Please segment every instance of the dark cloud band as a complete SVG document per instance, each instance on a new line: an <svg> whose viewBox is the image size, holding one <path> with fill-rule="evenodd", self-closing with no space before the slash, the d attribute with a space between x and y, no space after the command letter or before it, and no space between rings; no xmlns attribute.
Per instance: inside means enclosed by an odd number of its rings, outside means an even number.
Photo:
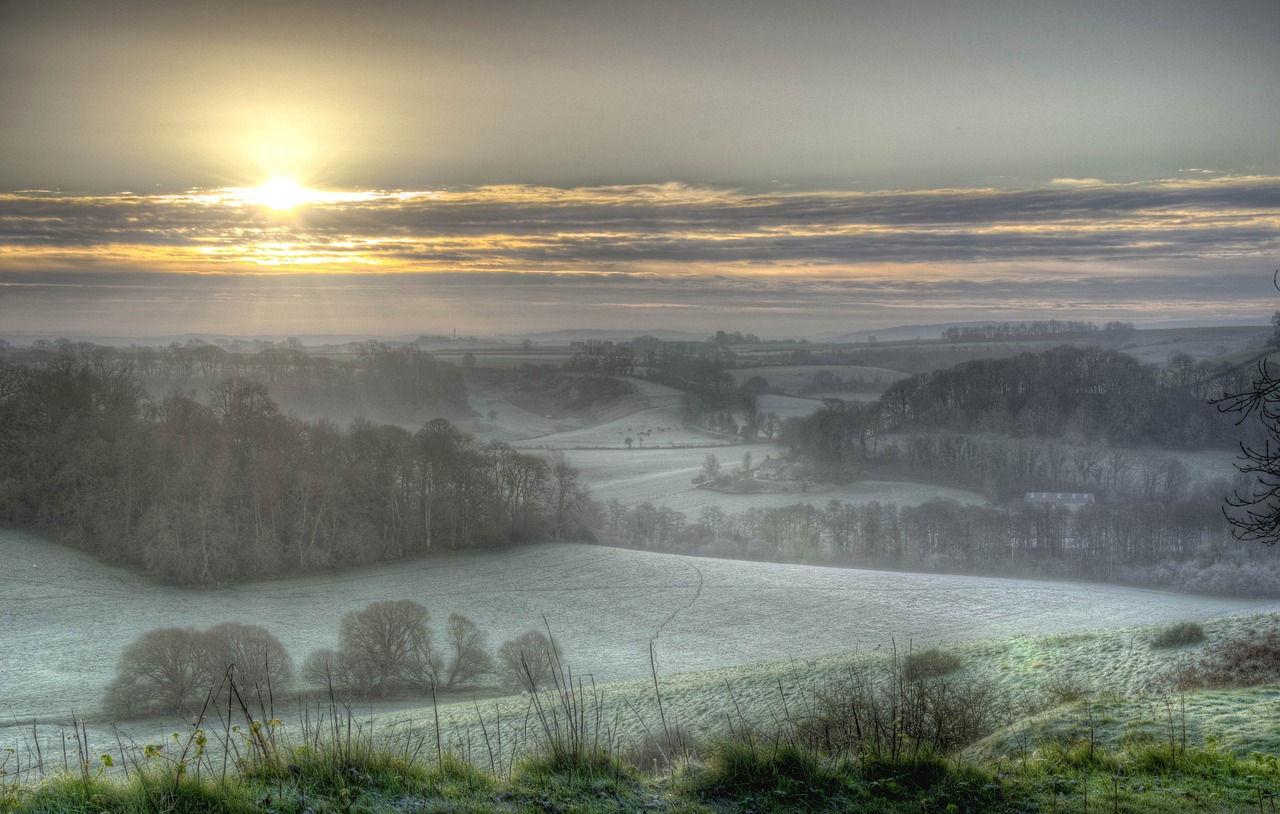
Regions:
<svg viewBox="0 0 1280 814"><path fill-rule="evenodd" d="M1143 185L1079 186L1031 190L952 190L917 192L752 194L674 185L572 189L506 187L410 194L372 193L362 200L312 205L287 218L254 206L221 204L204 195L78 197L43 194L13 194L0 197L0 238L6 268L21 268L24 255L45 256L115 247L121 252L169 249L186 264L272 264L289 261L381 264L380 271L479 267L564 270L586 267L630 268L653 264L841 264L1041 260L1126 260L1271 254L1280 248L1280 179L1255 178Z"/></svg>

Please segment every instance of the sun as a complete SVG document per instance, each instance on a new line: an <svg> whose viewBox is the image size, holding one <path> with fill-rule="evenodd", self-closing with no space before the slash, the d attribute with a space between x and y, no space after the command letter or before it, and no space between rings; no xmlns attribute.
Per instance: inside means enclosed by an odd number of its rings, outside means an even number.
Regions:
<svg viewBox="0 0 1280 814"><path fill-rule="evenodd" d="M324 193L304 187L291 177L283 176L274 176L259 186L241 190L240 200L248 203L260 205L276 211L289 211L303 205L325 199Z"/></svg>
<svg viewBox="0 0 1280 814"><path fill-rule="evenodd" d="M241 207L246 205L257 206L279 213L288 213L303 206L314 205L326 206L359 204L388 195L404 197L398 193L393 194L374 190L322 190L304 186L291 176L273 175L264 183L251 187L225 187L206 192L194 190L184 198L207 204Z"/></svg>

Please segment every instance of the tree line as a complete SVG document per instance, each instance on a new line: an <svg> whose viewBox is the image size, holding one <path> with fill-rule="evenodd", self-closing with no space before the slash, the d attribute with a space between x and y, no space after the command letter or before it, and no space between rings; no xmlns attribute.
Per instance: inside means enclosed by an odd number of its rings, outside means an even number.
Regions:
<svg viewBox="0 0 1280 814"><path fill-rule="evenodd" d="M260 382L270 388L275 399L292 411L347 415L378 415L393 421L417 421L436 416L455 417L469 415L466 380L460 367L440 361L414 345L395 346L375 341L353 344L350 357L309 353L297 339L244 352L195 339L160 347L134 345L122 348L61 340L24 348L8 348L4 354L11 363L26 366L41 366L64 356L95 364L130 364L148 393L163 394L173 390L199 390L233 377Z"/></svg>
<svg viewBox="0 0 1280 814"><path fill-rule="evenodd" d="M1162 370L1118 351L1065 345L1039 352L1027 352L1001 359L970 360L946 369L898 380L880 398L880 421L886 429L907 431L924 427L970 432L987 431L1026 436L1073 436L1120 446L1153 445L1169 448L1196 448L1233 442L1230 423L1221 420L1206 398L1240 383L1242 373L1237 367L1185 364Z"/></svg>
<svg viewBox="0 0 1280 814"><path fill-rule="evenodd" d="M861 478L907 478L979 491L994 501L1007 501L1031 490L1104 493L1109 501L1175 501L1190 493L1193 477L1178 456L1124 446L1109 446L1076 439L1025 437L940 430L891 433L886 430L882 405L828 399L810 415L785 419L781 423L776 442L785 456L802 460L815 479L842 483ZM1224 482L1213 485L1225 494L1231 485ZM1235 430L1218 415L1211 420Z"/></svg>
<svg viewBox="0 0 1280 814"><path fill-rule="evenodd" d="M1191 474L1179 456L1086 444L939 433L910 435L888 445L877 471L890 472L900 466L911 474L931 472L933 480L977 488L995 501L1021 497L1026 491L1083 492L1103 494L1109 502L1153 502L1172 503L1190 495L1193 489ZM1213 485L1224 493L1229 485L1224 481Z"/></svg>
<svg viewBox="0 0 1280 814"><path fill-rule="evenodd" d="M41 366L0 366L0 520L47 530L66 542L110 561L135 567L158 579L185 584L215 584L336 566L388 561L440 551L485 548L547 540L578 533L586 494L576 471L563 460L523 454L500 442L481 443L443 419L433 419L414 432L357 418L345 430L326 420L304 420L283 414L263 383L234 377L209 386L204 402L177 391L156 399L146 396L134 362L116 357L60 354Z"/></svg>
<svg viewBox="0 0 1280 814"><path fill-rule="evenodd" d="M972 326L955 326L944 329L942 339L949 342L964 341L1001 341L1013 339L1036 338L1049 336L1061 338L1065 335L1090 335L1100 330L1095 323L1087 321L1053 320L1012 323L995 323ZM1111 335L1128 334L1134 330L1134 323L1115 321L1104 323L1102 330Z"/></svg>
<svg viewBox="0 0 1280 814"><path fill-rule="evenodd" d="M108 714L119 717L197 712L206 705L222 709L240 704L265 707L301 689L321 690L342 698L418 694L494 683L536 692L550 681L561 659L558 645L547 635L533 629L503 643L495 653L488 648L488 634L464 615L450 614L442 641L435 638L427 608L412 600L384 600L345 614L340 623L338 648L317 650L307 656L301 669L301 688L296 681L293 657L275 636L261 626L226 622L201 631L194 628L165 628L146 631L120 653L115 676L104 693L103 706Z"/></svg>
<svg viewBox="0 0 1280 814"><path fill-rule="evenodd" d="M612 341L586 340L580 349L565 364L565 368L570 371L597 372L609 375L631 375L637 362L632 346L626 344L616 345Z"/></svg>
<svg viewBox="0 0 1280 814"><path fill-rule="evenodd" d="M1243 548L1234 542L1229 521L1221 514L1219 497L1199 496L1170 503L1098 504L1072 508L1021 503L1005 507L963 505L953 500L931 500L915 506L829 502L821 508L808 503L727 513L715 506L704 508L696 518L647 503L631 508L614 501L603 510L601 539L604 543L645 550L749 559L987 575L1099 579L1227 595L1276 596L1280 568L1263 548Z"/></svg>
<svg viewBox="0 0 1280 814"><path fill-rule="evenodd" d="M350 611L341 619L338 649L324 649L311 653L303 664L302 677L309 686L337 692L345 696L378 697L404 693L419 694L469 687L495 679L506 686L536 691L546 685L561 656L558 645L547 635L533 629L505 642L493 653L488 646L488 635L468 618L456 613L449 615L442 644L434 637L428 610L416 601L376 601L360 611Z"/></svg>

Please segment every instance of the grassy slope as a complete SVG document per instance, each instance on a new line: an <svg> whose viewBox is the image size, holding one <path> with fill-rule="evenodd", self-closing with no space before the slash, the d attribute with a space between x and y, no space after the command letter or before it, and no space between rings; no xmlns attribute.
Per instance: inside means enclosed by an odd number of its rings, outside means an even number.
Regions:
<svg viewBox="0 0 1280 814"><path fill-rule="evenodd" d="M137 767L129 784L70 773L40 793L8 786L0 802L28 811L151 811L183 809L172 799L153 799L166 782L211 804L189 810L301 811L512 810L625 811L793 810L807 808L878 811L980 811L1267 811L1280 785L1275 754L1280 751L1280 686L1170 693L1168 675L1216 642L1280 628L1280 616L1251 616L1207 620L1205 642L1179 648L1151 648L1156 626L966 642L947 647L964 665L959 676L999 686L1016 702L1010 709L1036 710L971 747L950 768L845 764L763 745L758 750L714 740L728 728L773 732L812 709L813 701L860 665L886 662L885 651L694 673L657 680L621 682L583 691L601 744L620 745L668 726L693 730L703 744L689 765L648 777L608 762L549 760L537 707L526 697L439 707L442 746L484 768L476 772L446 758L443 772L436 767L434 713L377 716L356 723L355 750L340 735L320 744L315 717L307 731L281 726L275 736L279 743L312 744L312 749L275 751L265 763L254 763L248 778L223 781L208 762L215 783L186 791L166 772L184 743L178 738L148 763L151 787L139 788ZM501 730L502 752L494 749Z"/></svg>

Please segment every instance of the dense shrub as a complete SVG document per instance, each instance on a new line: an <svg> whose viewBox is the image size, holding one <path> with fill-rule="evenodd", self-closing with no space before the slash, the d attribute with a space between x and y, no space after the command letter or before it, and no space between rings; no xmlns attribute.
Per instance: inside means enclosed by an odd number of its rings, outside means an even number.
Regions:
<svg viewBox="0 0 1280 814"><path fill-rule="evenodd" d="M1151 648L1175 648L1198 643L1204 640L1205 634L1203 627L1195 622L1181 622L1160 629L1152 638L1150 644Z"/></svg>
<svg viewBox="0 0 1280 814"><path fill-rule="evenodd" d="M1183 561L1164 560L1154 565L1137 565L1121 569L1117 576L1119 581L1155 586L1204 595L1247 597L1270 597L1276 595L1276 587L1280 582L1280 562L1256 556L1258 552L1251 549L1225 549L1211 560L1197 559Z"/></svg>
<svg viewBox="0 0 1280 814"><path fill-rule="evenodd" d="M847 678L821 696L818 711L797 728L804 744L825 754L844 755L858 759L869 757L894 761L913 760L931 753L943 754L970 744L989 733L1008 719L1010 703L994 684L945 674L925 680L907 680L902 664L896 661L888 668L863 667L851 671Z"/></svg>
<svg viewBox="0 0 1280 814"><path fill-rule="evenodd" d="M808 808L827 807L820 804L847 789L847 776L812 751L792 744L757 744L749 737L734 739L722 739L713 745L703 764L692 776L693 786L701 796L716 799L732 799L768 795L776 804Z"/></svg>
<svg viewBox="0 0 1280 814"><path fill-rule="evenodd" d="M1262 634L1250 632L1240 636L1206 646L1198 662L1179 670L1174 677L1179 690L1201 688L1248 687L1280 681L1280 632L1273 630Z"/></svg>
<svg viewBox="0 0 1280 814"><path fill-rule="evenodd" d="M903 660L903 678L907 681L916 681L936 678L947 675L960 669L964 666L957 657L945 651L935 648L927 650L909 653Z"/></svg>

